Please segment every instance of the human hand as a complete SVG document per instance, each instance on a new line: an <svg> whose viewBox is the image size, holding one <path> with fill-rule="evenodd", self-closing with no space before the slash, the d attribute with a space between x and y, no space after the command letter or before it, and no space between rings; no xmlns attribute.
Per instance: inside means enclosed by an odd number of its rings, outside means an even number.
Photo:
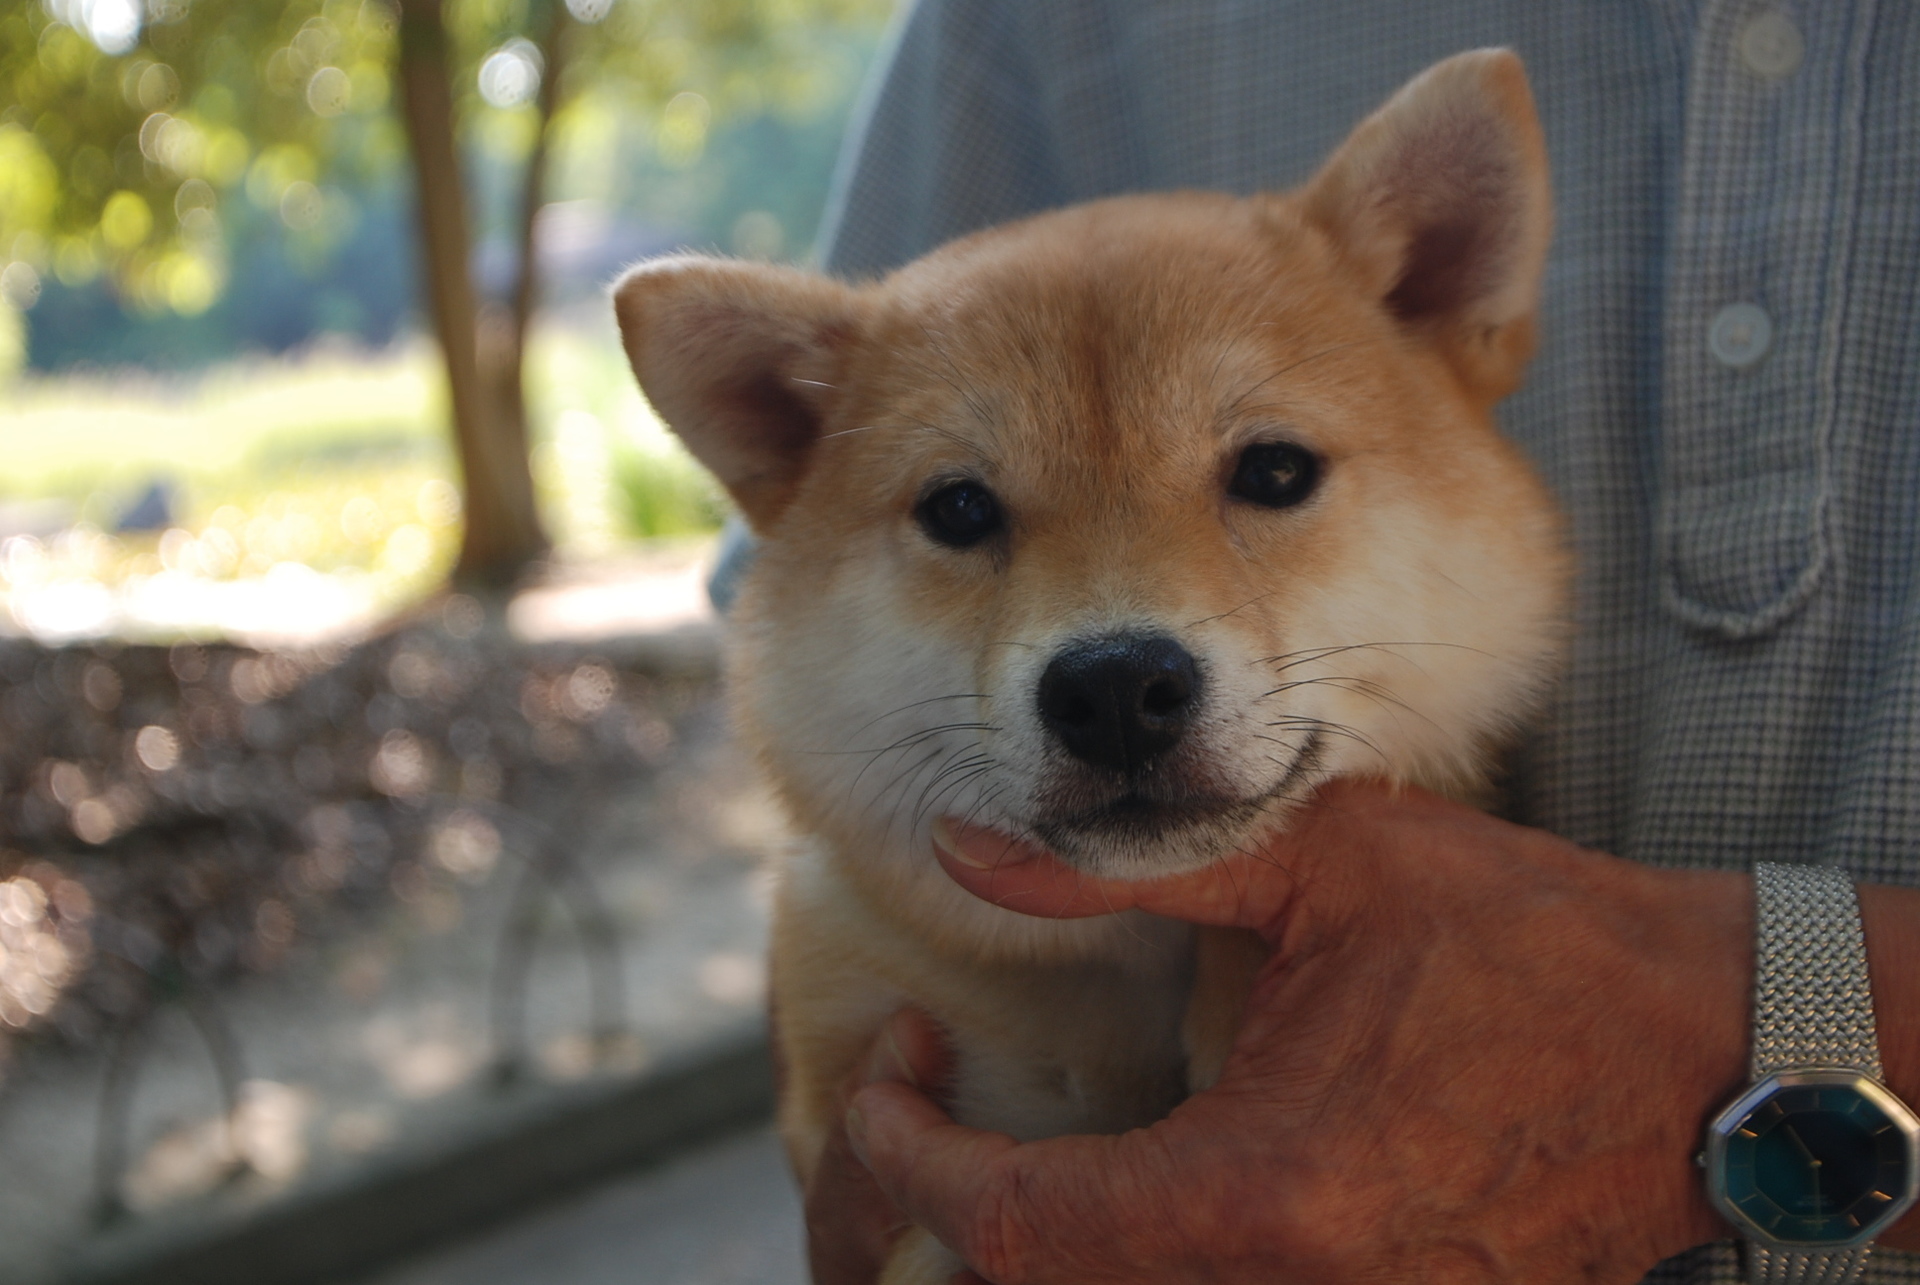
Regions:
<svg viewBox="0 0 1920 1285"><path fill-rule="evenodd" d="M913 1224L879 1186L873 1174L853 1151L845 1128L833 1128L802 1196L812 1285L874 1285L897 1240ZM842 1089L847 1102L866 1084L886 1082L935 1093L950 1072L950 1052L937 1025L922 1011L910 1008L895 1013L876 1037L867 1058L855 1067ZM979 1278L968 1272L957 1278L953 1285L979 1285Z"/></svg>
<svg viewBox="0 0 1920 1285"><path fill-rule="evenodd" d="M1154 1126L1117 1137L1067 1137L1027 1144L958 1126L899 1076L858 1091L849 1116L850 1137L891 1201L997 1285L1188 1279L1309 1282L1426 1281L1637 1281L1657 1260L1730 1231L1707 1204L1694 1156L1705 1121L1744 1081L1752 949L1751 897L1740 874L1657 870L1582 849L1421 792L1337 782L1260 849L1187 876L1144 885L1095 881L991 831L948 828L941 862L975 895L1022 912L1068 918L1135 907L1192 921L1257 929L1272 948L1221 1080Z"/></svg>

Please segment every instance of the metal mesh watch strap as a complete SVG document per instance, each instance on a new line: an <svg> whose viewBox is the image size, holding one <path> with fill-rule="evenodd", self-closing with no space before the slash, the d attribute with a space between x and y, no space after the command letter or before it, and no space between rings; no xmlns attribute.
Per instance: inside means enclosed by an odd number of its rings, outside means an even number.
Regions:
<svg viewBox="0 0 1920 1285"><path fill-rule="evenodd" d="M1861 920L1853 880L1846 872L1826 867L1758 862L1754 868L1756 907L1756 967L1751 1075L1756 1080L1785 1068L1815 1066L1858 1070L1879 1081L1882 1073Z"/></svg>
<svg viewBox="0 0 1920 1285"><path fill-rule="evenodd" d="M1867 1246L1833 1253L1786 1253L1769 1249L1749 1241L1745 1247L1751 1285L1849 1285L1860 1277L1870 1252Z"/></svg>
<svg viewBox="0 0 1920 1285"><path fill-rule="evenodd" d="M1859 1070L1879 1081L1882 1071L1858 899L1851 876L1829 867L1757 862L1754 868L1756 908L1756 967L1751 1075L1755 1081L1777 1071L1801 1066ZM1871 1248L1865 1246L1837 1252L1813 1253L1783 1252L1749 1241L1745 1247L1751 1285L1850 1285L1860 1277Z"/></svg>

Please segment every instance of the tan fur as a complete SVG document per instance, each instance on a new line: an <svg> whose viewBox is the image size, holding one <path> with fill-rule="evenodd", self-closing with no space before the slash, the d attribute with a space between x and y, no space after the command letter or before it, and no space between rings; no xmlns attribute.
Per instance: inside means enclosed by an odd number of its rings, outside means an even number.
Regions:
<svg viewBox="0 0 1920 1285"><path fill-rule="evenodd" d="M959 240L877 283L852 287L787 269L687 256L640 266L616 287L616 306L636 374L665 418L732 491L763 543L731 624L737 717L807 840L780 872L772 958L785 1066L781 1127L803 1181L837 1118L843 1084L887 1014L911 1002L939 1019L956 1049L949 1103L959 1120L1025 1137L1138 1127L1220 1073L1260 951L1244 937L1212 937L1197 954L1192 929L1135 913L1069 922L1021 916L964 894L937 867L928 830L943 813L1022 835L1051 823L1080 779L1034 713L1037 677L1063 642L1122 628L1170 632L1205 668L1205 704L1158 782L1201 818L1143 839L1055 844L1088 872L1139 877L1191 868L1260 837L1330 775L1372 775L1472 795L1551 677L1563 633L1567 567L1551 499L1489 417L1529 357L1549 219L1545 159L1524 76L1511 53L1480 50L1430 68L1362 125L1301 194L1243 199L1194 193L1119 198L1058 211ZM1244 447L1279 437L1310 447L1324 463L1320 488L1297 508L1267 509L1229 496L1225 485ZM1004 536L964 550L935 543L913 516L928 487L964 475L992 488L1008 517ZM941 1281L954 1261L922 1238L899 1252L888 1281Z"/></svg>

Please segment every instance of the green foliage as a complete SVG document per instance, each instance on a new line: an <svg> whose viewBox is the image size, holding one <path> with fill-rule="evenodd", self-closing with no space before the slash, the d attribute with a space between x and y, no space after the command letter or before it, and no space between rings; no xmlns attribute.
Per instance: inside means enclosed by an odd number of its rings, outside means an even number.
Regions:
<svg viewBox="0 0 1920 1285"><path fill-rule="evenodd" d="M397 23L386 0L27 0L0 18L0 292L29 308L46 274L77 286L104 274L135 312L191 316L218 300L234 268L224 232L241 200L278 219L292 240L318 255L351 228L353 207L336 185L351 173L360 184L398 172L405 146L391 108ZM557 127L563 139L609 113L645 120L661 160L681 169L699 159L717 123L766 113L796 119L818 111L845 83L849 32L872 37L891 0L564 0L568 17ZM544 70L536 47L562 0L448 0L445 17L457 56L454 80L463 139L501 161L516 161L529 150L539 121L528 101ZM482 211L478 226L496 224L511 213Z"/></svg>
<svg viewBox="0 0 1920 1285"><path fill-rule="evenodd" d="M317 242L339 227L339 212L315 180L345 157L365 166L391 165L399 140L387 112L395 24L385 5L354 0L163 0L141 7L129 0L86 5L77 0L47 0L42 5L17 7L0 20L0 179L0 258L12 260L6 285L17 302L31 304L38 275L49 271L71 286L106 272L138 311L197 315L220 295L229 267L222 224L222 205L242 198Z"/></svg>

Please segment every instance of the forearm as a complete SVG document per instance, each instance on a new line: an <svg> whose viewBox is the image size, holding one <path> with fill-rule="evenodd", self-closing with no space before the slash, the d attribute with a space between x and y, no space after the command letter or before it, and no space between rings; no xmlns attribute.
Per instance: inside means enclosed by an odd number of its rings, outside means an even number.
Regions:
<svg viewBox="0 0 1920 1285"><path fill-rule="evenodd" d="M1646 1044L1649 1104L1659 1102L1672 1129L1662 1144L1661 1181L1644 1181L1640 1188L1651 1200L1676 1203L1670 1219L1651 1208L1644 1215L1673 1229L1664 1251L1669 1254L1735 1234L1707 1198L1705 1174L1693 1161L1702 1146L1706 1124L1747 1083L1750 1043L1754 924L1751 879L1741 873L1674 870L1634 865L1630 881L1646 884L1647 949L1654 972L1665 974L1665 985L1644 992L1639 1003L1648 1009L1648 1029L1623 1036L1633 1042L1662 1033L1685 1032L1684 1044L1651 1040ZM1679 1021L1657 1021L1669 1006L1686 1013Z"/></svg>

